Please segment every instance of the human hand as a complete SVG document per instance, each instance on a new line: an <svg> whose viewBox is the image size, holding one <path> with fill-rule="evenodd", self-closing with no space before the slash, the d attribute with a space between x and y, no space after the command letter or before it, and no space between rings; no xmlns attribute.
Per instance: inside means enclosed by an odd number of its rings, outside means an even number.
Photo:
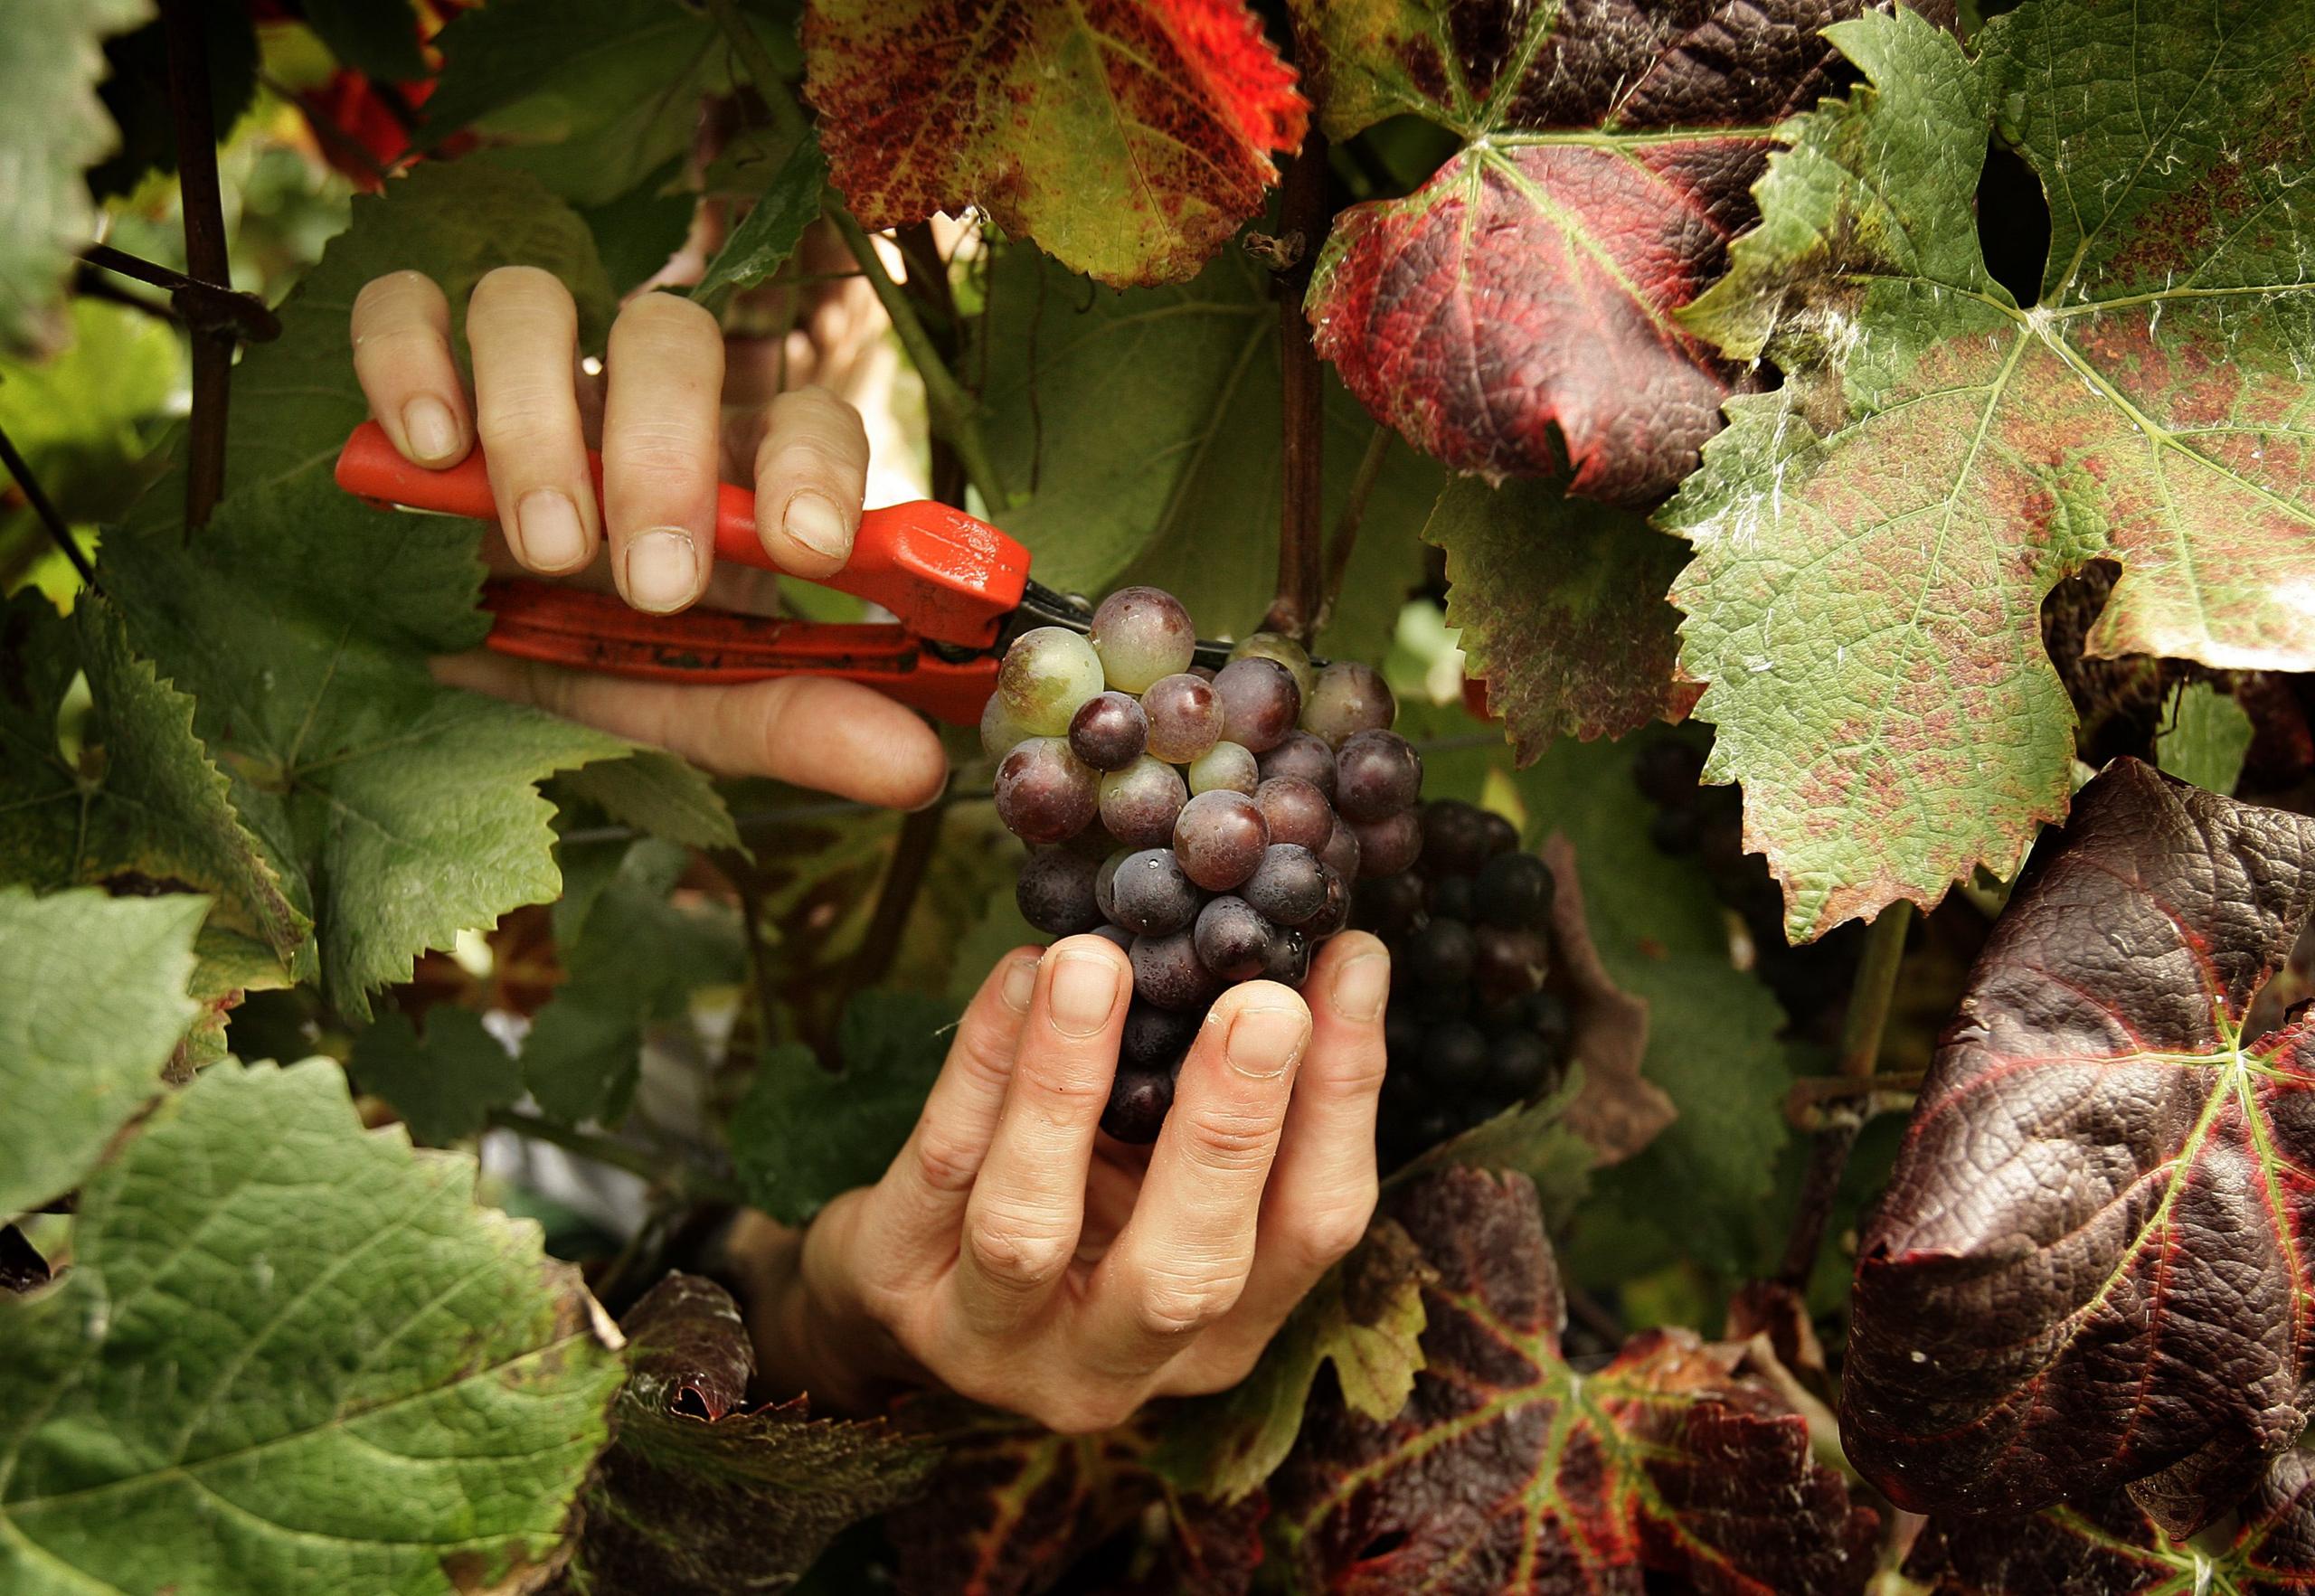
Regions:
<svg viewBox="0 0 2315 1596"><path fill-rule="evenodd" d="M1385 1056L1382 1018L1389 981L1388 956L1373 936L1348 931L1324 947L1301 995L1269 981L1235 986L1216 1001L1179 1074L1174 1106L1154 1147L1132 1149L1098 1134L1132 984L1127 959L1112 943L1089 935L1007 955L974 998L909 1142L880 1181L834 1201L803 1234L799 1259L757 1318L759 1353L772 1381L852 1408L881 1379L925 1379L1069 1432L1112 1426L1150 1397L1224 1390L1244 1376L1293 1306L1363 1234L1376 1196L1375 1115Z"/></svg>
<svg viewBox="0 0 2315 1596"><path fill-rule="evenodd" d="M724 345L714 316L674 294L645 293L628 302L612 326L600 382L580 366L575 302L559 279L537 269L513 266L488 272L474 288L466 324L475 380L469 398L451 354L448 301L435 282L411 270L373 279L355 299L351 328L355 370L372 412L402 456L430 468L450 467L480 443L488 459L507 565L545 576L585 573L607 542L609 581L636 609L666 614L710 596L723 608L769 609L771 580L761 572L715 569L713 530L718 480L753 485L762 547L781 571L822 578L843 567L861 518L869 449L858 412L821 388L781 393L768 406L723 409ZM879 804L912 807L938 795L946 770L937 736L912 712L858 684L808 677L701 686L628 681L478 654L438 662L437 675L449 683L539 705L624 736L662 745L722 774L770 776ZM585 459L591 439L600 439L605 481L599 506Z"/></svg>

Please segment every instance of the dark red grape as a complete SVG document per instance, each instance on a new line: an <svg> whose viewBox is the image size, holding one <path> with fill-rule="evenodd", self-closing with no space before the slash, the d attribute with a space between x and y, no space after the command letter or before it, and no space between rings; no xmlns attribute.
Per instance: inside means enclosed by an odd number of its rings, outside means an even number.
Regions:
<svg viewBox="0 0 2315 1596"><path fill-rule="evenodd" d="M1519 841L1518 829L1506 817L1492 811L1482 810L1480 821L1484 841L1485 856L1489 858L1517 848Z"/></svg>
<svg viewBox="0 0 2315 1596"><path fill-rule="evenodd" d="M1193 797L1182 808L1173 829L1173 848L1184 872L1200 886L1214 892L1228 892L1246 880L1260 864L1269 839L1261 811L1251 797L1228 790L1216 790Z"/></svg>
<svg viewBox="0 0 2315 1596"><path fill-rule="evenodd" d="M1388 686L1374 668L1356 662L1340 661L1323 669L1302 710L1301 725L1337 749L1348 738L1363 731L1387 729L1395 717L1395 703Z"/></svg>
<svg viewBox="0 0 2315 1596"><path fill-rule="evenodd" d="M1361 852L1356 835L1349 824L1337 817L1328 836L1320 852L1321 860L1339 874L1346 883L1357 880L1361 874Z"/></svg>
<svg viewBox="0 0 2315 1596"><path fill-rule="evenodd" d="M1538 933L1524 929L1510 930L1485 924L1472 931L1476 952L1471 977L1480 1002L1492 1006L1521 997L1539 987L1549 968L1548 944Z"/></svg>
<svg viewBox="0 0 2315 1596"><path fill-rule="evenodd" d="M1135 933L1115 924L1103 924L1093 929L1090 934L1102 938L1129 955L1132 943L1135 940Z"/></svg>
<svg viewBox="0 0 2315 1596"><path fill-rule="evenodd" d="M1108 1100L1100 1121L1100 1129L1119 1141L1131 1145L1147 1145L1157 1140L1174 1099L1174 1075L1166 1069L1147 1070L1120 1068L1113 1078Z"/></svg>
<svg viewBox="0 0 2315 1596"><path fill-rule="evenodd" d="M1035 928L1056 937L1082 933L1100 924L1105 916L1096 902L1095 878L1103 865L1067 848L1047 848L1034 853L1016 881L1016 902L1024 918Z"/></svg>
<svg viewBox="0 0 2315 1596"><path fill-rule="evenodd" d="M1388 939L1411 928L1423 911L1422 883L1413 875L1399 874L1359 881L1352 894L1352 921L1356 926Z"/></svg>
<svg viewBox="0 0 2315 1596"><path fill-rule="evenodd" d="M1312 939L1302 930L1280 928L1274 930L1270 940L1269 957L1262 971L1263 977L1299 988L1308 977L1311 956Z"/></svg>
<svg viewBox="0 0 2315 1596"><path fill-rule="evenodd" d="M1545 1044L1555 1057L1565 1045L1572 1032L1572 1015L1565 1002L1554 993L1545 991L1533 994L1524 1001L1528 1025Z"/></svg>
<svg viewBox="0 0 2315 1596"><path fill-rule="evenodd" d="M1138 586L1119 590L1104 599L1093 614L1088 640L1111 687L1138 694L1159 678L1187 669L1196 644L1195 630L1186 610L1175 597L1155 587Z"/></svg>
<svg viewBox="0 0 2315 1596"><path fill-rule="evenodd" d="M1258 767L1263 780L1291 776L1310 782L1331 802L1337 788L1337 764L1333 750L1321 739L1308 731L1293 731L1275 747L1258 756Z"/></svg>
<svg viewBox="0 0 2315 1596"><path fill-rule="evenodd" d="M1191 932L1183 930L1162 936L1138 936L1129 953L1135 978L1135 992L1144 1000L1163 1008L1202 1011L1222 989L1222 983L1199 961Z"/></svg>
<svg viewBox="0 0 2315 1596"><path fill-rule="evenodd" d="M1198 890L1183 872L1174 854L1165 847L1150 847L1135 852L1121 861L1110 884L1111 920L1139 935L1163 937L1186 929L1198 911Z"/></svg>
<svg viewBox="0 0 2315 1596"><path fill-rule="evenodd" d="M1423 837L1422 856L1426 870L1437 875L1471 876L1488 856L1486 813L1475 805L1455 799L1441 799L1424 804L1420 814Z"/></svg>
<svg viewBox="0 0 2315 1596"><path fill-rule="evenodd" d="M1322 863L1321 867L1325 893L1320 908L1299 928L1313 944L1334 935L1343 928L1349 916L1352 894L1347 880L1332 867Z"/></svg>
<svg viewBox="0 0 2315 1596"><path fill-rule="evenodd" d="M1299 926L1318 913L1327 904L1326 868L1310 849L1292 843L1272 843L1267 847L1260 864L1240 889L1240 895L1265 918L1280 926Z"/></svg>
<svg viewBox="0 0 2315 1596"><path fill-rule="evenodd" d="M1346 821L1357 839L1360 852L1359 867L1362 878L1394 875L1412 867L1422 852L1422 834L1414 812L1403 810L1381 820L1369 823Z"/></svg>
<svg viewBox="0 0 2315 1596"><path fill-rule="evenodd" d="M1289 636L1274 632L1257 632L1233 646L1228 656L1231 663L1249 656L1272 659L1283 666L1292 676L1299 697L1307 699L1315 685L1318 673L1306 648Z"/></svg>
<svg viewBox="0 0 2315 1596"><path fill-rule="evenodd" d="M1460 921L1432 920L1406 939L1399 963L1409 980L1421 989L1437 990L1461 986L1470 978L1477 959L1477 944L1471 928Z"/></svg>
<svg viewBox="0 0 2315 1596"><path fill-rule="evenodd" d="M1273 777L1262 781L1252 794L1261 810L1271 843L1291 843L1316 852L1321 851L1336 830L1336 817L1324 794L1312 783L1296 777Z"/></svg>
<svg viewBox="0 0 2315 1596"><path fill-rule="evenodd" d="M1098 807L1104 828L1128 847L1160 846L1169 841L1187 796L1180 773L1168 765L1145 754L1122 770L1111 772L1099 779Z"/></svg>
<svg viewBox="0 0 2315 1596"><path fill-rule="evenodd" d="M1096 907L1104 920L1114 920L1114 902L1112 895L1112 885L1115 874L1125 859L1130 856L1131 850L1119 849L1107 855L1098 865L1094 878L1094 892Z"/></svg>
<svg viewBox="0 0 2315 1596"><path fill-rule="evenodd" d="M1556 1061L1551 1050L1531 1031L1518 1030L1498 1034L1488 1040L1488 1061L1483 1084L1488 1095L1503 1102L1516 1101L1530 1096L1554 1073Z"/></svg>
<svg viewBox="0 0 2315 1596"><path fill-rule="evenodd" d="M1212 685L1194 675L1181 673L1164 676L1143 692L1140 701L1148 724L1147 753L1168 763L1187 764L1202 755L1222 738L1224 719L1223 708Z"/></svg>
<svg viewBox="0 0 2315 1596"><path fill-rule="evenodd" d="M1471 898L1477 918L1488 924L1509 930L1547 930L1554 893L1554 881L1549 867L1537 855L1515 852L1499 855L1487 863L1474 883Z"/></svg>
<svg viewBox="0 0 2315 1596"><path fill-rule="evenodd" d="M1251 656L1232 661L1219 671L1212 687L1224 712L1224 739L1239 743L1257 754L1276 747L1294 728L1300 707L1300 694L1290 670L1274 659Z"/></svg>
<svg viewBox="0 0 2315 1596"><path fill-rule="evenodd" d="M1160 1008L1138 998L1131 1002L1124 1025L1120 1052L1120 1069L1160 1070L1171 1074L1176 1072L1205 1023L1200 1013Z"/></svg>
<svg viewBox="0 0 2315 1596"><path fill-rule="evenodd" d="M1424 883L1426 911L1432 916L1469 921L1473 919L1472 880L1469 875L1430 875ZM1426 842L1425 863L1430 858Z"/></svg>
<svg viewBox="0 0 2315 1596"><path fill-rule="evenodd" d="M1270 957L1273 929L1271 922L1243 900L1232 894L1215 897L1200 911L1193 937L1198 959L1214 975L1227 983L1249 979L1261 974Z"/></svg>
<svg viewBox="0 0 2315 1596"><path fill-rule="evenodd" d="M1084 828L1098 809L1099 775L1073 755L1063 738L1035 737L1019 743L999 764L995 779L996 805L1000 820L1012 832L1031 843L1060 843Z"/></svg>
<svg viewBox="0 0 2315 1596"><path fill-rule="evenodd" d="M1099 770L1112 771L1124 769L1143 754L1147 741L1148 722L1138 700L1128 694L1111 690L1100 693L1080 706L1071 722L1068 735L1071 747L1080 759Z"/></svg>
<svg viewBox="0 0 2315 1596"><path fill-rule="evenodd" d="M1338 778L1335 806L1343 816L1356 822L1375 822L1412 807L1420 797L1422 764L1410 744L1395 732L1384 730L1358 732L1346 741L1337 751Z"/></svg>
<svg viewBox="0 0 2315 1596"><path fill-rule="evenodd" d="M1434 1088L1451 1092L1464 1092L1479 1085L1487 1074L1490 1049L1484 1034L1468 1020L1451 1019L1430 1028L1421 1054L1422 1070Z"/></svg>
<svg viewBox="0 0 2315 1596"><path fill-rule="evenodd" d="M1658 805L1668 807L1683 806L1695 798L1705 764L1704 752L1681 738L1667 736L1645 744L1634 756L1630 769L1634 783L1644 796Z"/></svg>

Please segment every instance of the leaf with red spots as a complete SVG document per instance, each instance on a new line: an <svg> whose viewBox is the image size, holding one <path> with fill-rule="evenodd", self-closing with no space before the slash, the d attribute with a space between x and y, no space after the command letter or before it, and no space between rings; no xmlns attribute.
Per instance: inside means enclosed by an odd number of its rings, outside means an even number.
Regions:
<svg viewBox="0 0 2315 1596"><path fill-rule="evenodd" d="M2315 1402L2304 1374L2315 1355L2315 1282L2304 1239L2315 1202L2315 1024L2302 1018L2260 1038L2245 1024L2254 996L2285 959L2315 903L2315 819L2235 803L2123 760L2084 789L2067 828L2036 861L1980 955L1924 1084L1886 1194L1861 1239L1843 1394L1843 1438L1853 1463L1899 1506L1918 1511L2018 1512L2129 1487L2138 1505L2182 1536L2233 1505L2297 1437Z"/></svg>
<svg viewBox="0 0 2315 1596"><path fill-rule="evenodd" d="M1672 598L1685 611L1683 671L1709 685L1696 713L1718 729L1708 779L1743 783L1749 850L1765 852L1786 887L1789 931L1802 938L1904 897L1927 906L1980 863L2007 874L2042 823L2066 813L2074 718L2040 635L2038 603L2065 577L2103 557L2122 572L2086 641L2091 655L2176 656L2234 669L2315 667L2315 430L2307 379L2315 347L2315 212L2304 198L2315 169L2315 4L2241 0L2181 6L2046 0L1998 17L1976 35L1977 54L1912 14L1865 16L1831 31L1871 83L1791 124L1758 194L1762 224L1732 249L1730 273L1685 316L1733 359L1766 355L1788 374L1781 392L1732 401L1728 426L1660 521L1695 548ZM1990 273L1979 242L1977 197L1989 136L1997 127L2038 176L2051 201L2053 239L2038 302L2022 306Z"/></svg>
<svg viewBox="0 0 2315 1596"><path fill-rule="evenodd" d="M1300 146L1309 109L1244 0L1090 0L1063 7L1021 0L812 0L805 17L806 86L836 184L863 224L876 229L980 206L1008 232L1029 237L1072 269L1119 288L1186 280L1260 207L1278 173L1271 154Z"/></svg>
<svg viewBox="0 0 2315 1596"><path fill-rule="evenodd" d="M2124 1497L2079 1506L2054 1507L2031 1517L1933 1519L1905 1562L1904 1573L1933 1596L2197 1596L2211 1591L2254 1596L2315 1588L2315 1458L2295 1450L2279 1456L2244 1507L2238 1527L2225 1546L2189 1545L2171 1537Z"/></svg>
<svg viewBox="0 0 2315 1596"><path fill-rule="evenodd" d="M1861 1591L1873 1571L1876 1515L1850 1502L1838 1475L1813 1460L1806 1421L1745 1365L1743 1346L1706 1345L1684 1329L1651 1330L1632 1338L1607 1367L1579 1376L1560 1353L1563 1300L1535 1192L1524 1178L1453 1168L1407 1187L1392 1210L1438 1273L1424 1289L1426 1366L1399 1416L1382 1423L1332 1402L1319 1403L1271 1489L1305 1588L1348 1592L1478 1591L1539 1596L1640 1592L1651 1570L1722 1596L1808 1596Z"/></svg>
<svg viewBox="0 0 2315 1596"><path fill-rule="evenodd" d="M1124 1427L1095 1434L1061 1435L1006 1414L979 1412L949 1425L950 1412L920 1412L916 1423L945 1445L944 1456L921 1500L888 1516L885 1523L899 1560L899 1587L908 1596L1018 1596L1049 1588L1093 1547L1147 1521L1149 1509L1163 1505L1162 1544L1141 1549L1152 1569L1132 1590L1197 1591L1202 1596L1233 1596L1246 1590L1263 1554L1259 1532L1269 1505L1259 1492L1226 1507L1176 1494L1149 1467L1149 1453L1165 1424L1164 1411L1152 1409Z"/></svg>
<svg viewBox="0 0 2315 1596"><path fill-rule="evenodd" d="M1411 196L1353 206L1339 217L1315 271L1309 303L1319 349L1373 413L1449 465L1488 477L1566 474L1572 492L1628 505L1660 500L1691 470L1729 392L1753 382L1673 316L1724 269L1728 240L1754 219L1750 186L1763 168L1777 120L1815 102L1838 59L1819 30L1859 10L1863 0L1570 0L1555 6L1500 0L1400 0L1355 5L1295 0L1293 9L1323 128L1338 140L1395 114L1415 113L1462 136L1465 148Z"/></svg>
<svg viewBox="0 0 2315 1596"><path fill-rule="evenodd" d="M744 1401L754 1356L737 1307L723 1289L702 1278L674 1273L662 1280L620 1321L629 1341L628 1381L613 1410L614 1437L582 1498L582 1530L568 1589L581 1593L648 1590L667 1596L720 1596L728 1591L780 1589L804 1573L837 1530L913 1495L933 1463L932 1450L883 1422L808 1420L802 1401L750 1411Z"/></svg>

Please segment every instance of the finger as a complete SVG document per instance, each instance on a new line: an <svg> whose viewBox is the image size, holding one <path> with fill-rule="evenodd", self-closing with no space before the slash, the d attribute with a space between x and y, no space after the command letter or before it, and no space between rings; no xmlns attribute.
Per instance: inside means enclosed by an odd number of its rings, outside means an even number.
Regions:
<svg viewBox="0 0 2315 1596"><path fill-rule="evenodd" d="M648 292L628 303L609 333L602 444L605 515L614 569L621 593L634 607L657 614L681 609L697 600L712 571L723 346L714 316L695 304L670 294Z"/></svg>
<svg viewBox="0 0 2315 1596"><path fill-rule="evenodd" d="M954 1258L969 1198L999 1121L1018 1042L1036 981L1042 949L1025 946L1001 958L969 1006L910 1138L867 1198L862 1230L903 1274L923 1274Z"/></svg>
<svg viewBox="0 0 2315 1596"><path fill-rule="evenodd" d="M1060 940L1046 954L1023 1027L999 1121L969 1200L956 1280L966 1325L983 1335L1003 1334L1041 1308L1072 1260L1082 1225L1084 1193L1098 1122L1107 1099L1131 984L1125 954L1103 939L1082 935Z"/></svg>
<svg viewBox="0 0 2315 1596"><path fill-rule="evenodd" d="M913 713L857 683L800 676L723 686L637 681L558 668L482 652L434 659L434 676L448 685L531 704L624 737L666 749L718 775L769 777L882 807L917 809L939 797L947 774L940 738Z"/></svg>
<svg viewBox="0 0 2315 1596"><path fill-rule="evenodd" d="M350 319L355 373L372 412L401 455L422 466L442 468L464 458L472 442L465 391L450 350L449 305L438 285L420 272L404 270L373 279L357 295Z"/></svg>
<svg viewBox="0 0 2315 1596"><path fill-rule="evenodd" d="M1225 1388L1243 1377L1288 1313L1364 1234L1376 1199L1375 1124L1386 1055L1383 1020L1390 977L1389 956L1377 940L1363 932L1346 932L1327 943L1302 989L1311 1005L1314 1034L1287 1109L1280 1146L1262 1198L1253 1261L1242 1298L1227 1317L1199 1341L1181 1369L1167 1371L1167 1389L1183 1393Z"/></svg>
<svg viewBox="0 0 2315 1596"><path fill-rule="evenodd" d="M1299 1062L1312 1036L1312 1017L1301 996L1275 982L1253 982L1233 988L1218 999L1182 1067L1172 1108L1158 1138L1132 1215L1088 1287L1087 1354L1119 1373L1148 1372L1178 1355L1189 1337L1222 1318L1238 1303L1253 1258L1257 1221Z"/></svg>
<svg viewBox="0 0 2315 1596"><path fill-rule="evenodd" d="M779 395L770 406L768 428L754 454L756 525L764 548L777 567L802 577L825 577L841 568L850 555L865 493L870 445L859 412L824 388L811 387Z"/></svg>
<svg viewBox="0 0 2315 1596"><path fill-rule="evenodd" d="M591 560L600 538L600 520L589 470L573 375L577 332L576 305L560 279L534 267L506 267L485 274L472 293L467 324L474 365L477 427L487 461L500 524L518 562L534 571L562 574Z"/></svg>

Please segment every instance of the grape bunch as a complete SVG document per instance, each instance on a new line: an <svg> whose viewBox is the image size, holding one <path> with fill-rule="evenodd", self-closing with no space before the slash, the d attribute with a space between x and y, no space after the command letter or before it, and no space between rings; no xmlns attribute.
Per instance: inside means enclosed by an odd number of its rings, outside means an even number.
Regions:
<svg viewBox="0 0 2315 1596"><path fill-rule="evenodd" d="M1096 931L1128 951L1135 988L1103 1129L1129 1143L1153 1140L1171 1103L1175 1076L1211 1002L1229 985L1259 977L1300 986L1318 945L1349 921L1353 882L1405 872L1423 844L1416 811L1422 770L1414 749L1390 729L1396 705L1380 675L1362 664L1317 666L1293 639L1260 632L1238 644L1217 671L1197 666L1195 630L1179 600L1152 587L1115 591L1094 611L1089 635L1051 626L1025 632L1009 647L980 729L985 750L997 760L994 793L999 818L1034 850L1016 887L1020 911L1033 926L1055 937Z"/></svg>
<svg viewBox="0 0 2315 1596"><path fill-rule="evenodd" d="M1542 859L1518 850L1517 830L1504 817L1456 799L1423 804L1416 814L1421 838L1417 868L1363 883L1354 922L1383 938L1393 952L1393 989L1385 1021L1388 1060L1377 1132L1384 1166L1394 1166L1555 1081L1562 1073L1571 1017L1564 1001L1545 986L1553 966L1550 925L1555 883Z"/></svg>

